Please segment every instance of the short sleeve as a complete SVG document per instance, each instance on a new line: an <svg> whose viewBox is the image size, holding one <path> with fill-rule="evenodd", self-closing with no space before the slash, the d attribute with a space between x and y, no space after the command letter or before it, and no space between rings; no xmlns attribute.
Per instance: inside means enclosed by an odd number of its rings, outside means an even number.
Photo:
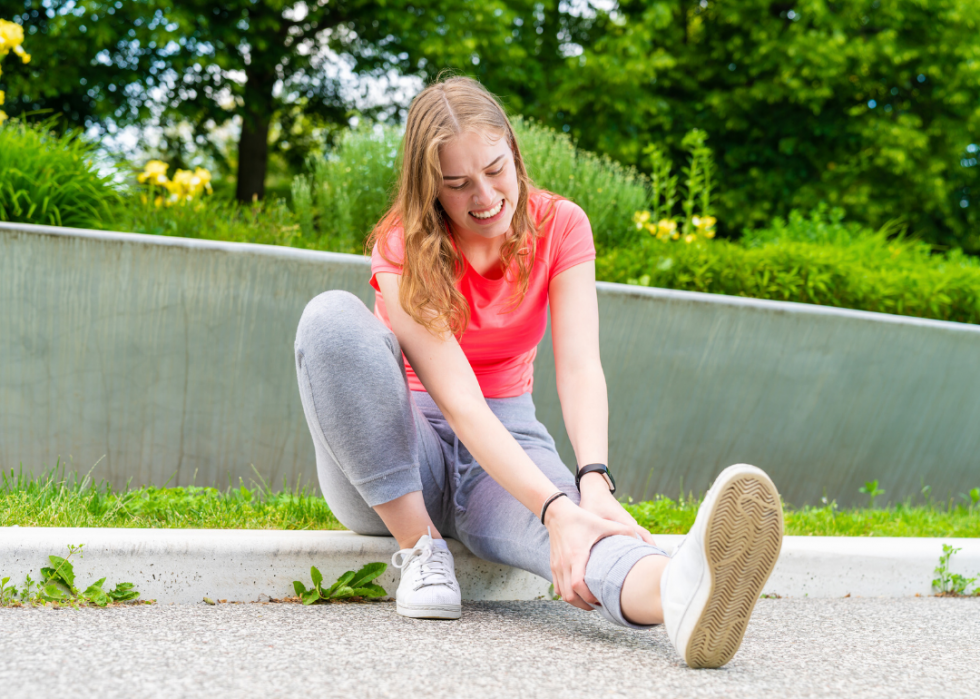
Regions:
<svg viewBox="0 0 980 699"><path fill-rule="evenodd" d="M399 226L391 229L384 238L384 257L378 247L383 244L381 239L376 240L371 255L371 273L370 284L377 291L381 291L376 280L376 275L380 272L402 273L402 261L404 257L404 246L403 229Z"/></svg>
<svg viewBox="0 0 980 699"><path fill-rule="evenodd" d="M591 225L583 209L575 203L568 200L559 200L556 204L552 233L553 238L550 271L550 279L575 265L596 260L596 253Z"/></svg>

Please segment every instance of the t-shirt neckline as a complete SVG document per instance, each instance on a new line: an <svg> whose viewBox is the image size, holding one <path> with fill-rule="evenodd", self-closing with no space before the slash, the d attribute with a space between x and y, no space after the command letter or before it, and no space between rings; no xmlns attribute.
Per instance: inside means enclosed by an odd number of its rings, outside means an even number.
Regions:
<svg viewBox="0 0 980 699"><path fill-rule="evenodd" d="M490 279L479 273L466 257L459 247L451 229L450 222L445 220L446 227L451 243L464 262L465 269L464 274L472 274L481 284L491 286L499 286L507 281L507 270L505 269L501 277L497 279Z"/></svg>

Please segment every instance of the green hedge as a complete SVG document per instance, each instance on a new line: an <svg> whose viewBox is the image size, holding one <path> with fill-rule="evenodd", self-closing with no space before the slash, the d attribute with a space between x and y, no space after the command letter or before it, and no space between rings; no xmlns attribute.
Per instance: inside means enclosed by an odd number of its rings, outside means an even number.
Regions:
<svg viewBox="0 0 980 699"><path fill-rule="evenodd" d="M102 228L109 218L110 209L119 196L112 184L112 175L101 173L94 161L94 146L80 139L77 131L59 135L52 132L52 120L30 124L19 120L12 120L0 127L0 221L5 221L82 228Z"/></svg>
<svg viewBox="0 0 980 699"><path fill-rule="evenodd" d="M807 219L796 211L787 222L778 218L770 228L747 233L742 243L719 240L693 242L661 241L649 236L633 247L609 249L597 259L597 278L608 281L755 298L797 302L969 323L980 323L980 263L957 250L944 254L931 254L929 245L897 236L893 225L874 232L840 224L840 211L829 216L821 209Z"/></svg>

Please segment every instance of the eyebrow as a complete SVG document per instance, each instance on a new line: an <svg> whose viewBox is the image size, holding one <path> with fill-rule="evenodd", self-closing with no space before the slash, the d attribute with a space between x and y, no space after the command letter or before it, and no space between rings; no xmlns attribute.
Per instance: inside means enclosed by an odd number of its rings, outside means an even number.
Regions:
<svg viewBox="0 0 980 699"><path fill-rule="evenodd" d="M484 170L491 167L505 156L502 154L489 164L483 168ZM464 179L466 176L443 176L443 180L449 180Z"/></svg>

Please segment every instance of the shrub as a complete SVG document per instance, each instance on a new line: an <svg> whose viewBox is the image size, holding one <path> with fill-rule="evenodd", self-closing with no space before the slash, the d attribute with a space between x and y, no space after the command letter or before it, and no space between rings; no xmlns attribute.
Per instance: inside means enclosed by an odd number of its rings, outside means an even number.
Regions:
<svg viewBox="0 0 980 699"><path fill-rule="evenodd" d="M634 170L623 166L609 158L576 148L567 135L528 120L516 118L513 123L529 175L537 186L568 198L581 206L590 219L597 245L604 247L627 244L639 237L634 231L622 225L625 215L646 207L650 196L648 180Z"/></svg>
<svg viewBox="0 0 980 699"><path fill-rule="evenodd" d="M112 204L119 198L110 174L101 174L94 161L94 147L81 140L77 131L59 135L52 132L53 122L49 120L32 124L13 120L0 127L0 220L16 222L83 228L99 228L107 220Z"/></svg>
<svg viewBox="0 0 980 699"><path fill-rule="evenodd" d="M299 239L299 228L292 213L282 200L244 205L234 200L208 196L196 201L170 206L157 206L152 195L148 198L144 191L137 190L122 199L113 209L113 218L110 228L126 232L239 242L303 247L303 241Z"/></svg>
<svg viewBox="0 0 980 699"><path fill-rule="evenodd" d="M597 260L597 278L608 281L756 298L799 302L970 323L980 323L980 263L957 250L934 256L926 244L898 236L892 223L875 232L844 225L836 212L828 219L824 208L806 218L796 212L788 221L777 220L766 230L746 233L743 245L723 240L703 241L687 244L648 236L634 247L613 249Z"/></svg>
<svg viewBox="0 0 980 699"><path fill-rule="evenodd" d="M298 217L305 246L344 252L360 252L364 239L389 206L396 179L396 170L402 129L380 125L348 131L332 151L310 160L308 174L295 178L292 189L293 209ZM644 208L649 197L648 183L643 176L606 158L576 149L567 136L551 129L517 118L514 125L529 174L536 185L567 197L581 206L589 216L599 246L621 244L635 240L637 234L621 225L624 212Z"/></svg>
<svg viewBox="0 0 980 699"><path fill-rule="evenodd" d="M303 239L302 246L341 252L362 252L364 240L389 206L389 194L396 178L396 160L402 133L400 129L380 125L351 130L344 134L335 148L323 155L311 158L308 163L309 173L294 180L292 187L293 208L299 221Z"/></svg>

